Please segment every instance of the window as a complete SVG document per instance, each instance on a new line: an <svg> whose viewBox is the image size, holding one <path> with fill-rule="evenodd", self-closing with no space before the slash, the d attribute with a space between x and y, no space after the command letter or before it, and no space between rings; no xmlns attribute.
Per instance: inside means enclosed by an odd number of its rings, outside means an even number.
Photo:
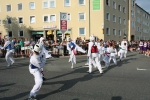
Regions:
<svg viewBox="0 0 150 100"><path fill-rule="evenodd" d="M8 36L11 37L12 37L12 31L8 31Z"/></svg>
<svg viewBox="0 0 150 100"><path fill-rule="evenodd" d="M11 22L11 18L7 18L8 25L9 24L11 24L12 20Z"/></svg>
<svg viewBox="0 0 150 100"><path fill-rule="evenodd" d="M123 9L123 13L126 13L126 10L124 6Z"/></svg>
<svg viewBox="0 0 150 100"><path fill-rule="evenodd" d="M71 20L71 16L69 12L68 14L68 20L70 21Z"/></svg>
<svg viewBox="0 0 150 100"><path fill-rule="evenodd" d="M85 13L79 13L79 20L85 20Z"/></svg>
<svg viewBox="0 0 150 100"><path fill-rule="evenodd" d="M132 28L134 28L134 21L132 21Z"/></svg>
<svg viewBox="0 0 150 100"><path fill-rule="evenodd" d="M110 29L108 28L106 28L106 34L109 35L110 35Z"/></svg>
<svg viewBox="0 0 150 100"><path fill-rule="evenodd" d="M139 31L140 31L140 28L138 26L136 30Z"/></svg>
<svg viewBox="0 0 150 100"><path fill-rule="evenodd" d="M18 4L18 11L21 11L22 9L22 3Z"/></svg>
<svg viewBox="0 0 150 100"><path fill-rule="evenodd" d="M124 18L123 21L124 25L126 25L126 20Z"/></svg>
<svg viewBox="0 0 150 100"><path fill-rule="evenodd" d="M116 35L116 29L113 29L113 35Z"/></svg>
<svg viewBox="0 0 150 100"><path fill-rule="evenodd" d="M118 10L121 11L121 5L118 5Z"/></svg>
<svg viewBox="0 0 150 100"><path fill-rule="evenodd" d="M113 1L113 8L116 9L116 2Z"/></svg>
<svg viewBox="0 0 150 100"><path fill-rule="evenodd" d="M110 14L108 13L106 13L106 20L110 20Z"/></svg>
<svg viewBox="0 0 150 100"><path fill-rule="evenodd" d="M19 17L18 20L19 23L23 23L23 18L21 17Z"/></svg>
<svg viewBox="0 0 150 100"><path fill-rule="evenodd" d="M64 6L70 6L70 0L64 0Z"/></svg>
<svg viewBox="0 0 150 100"><path fill-rule="evenodd" d="M131 10L132 16L134 19L134 12L135 11Z"/></svg>
<svg viewBox="0 0 150 100"><path fill-rule="evenodd" d="M134 2L135 4L134 0L132 0L132 5L134 8Z"/></svg>
<svg viewBox="0 0 150 100"><path fill-rule="evenodd" d="M79 28L79 35L85 35L85 28Z"/></svg>
<svg viewBox="0 0 150 100"><path fill-rule="evenodd" d="M1 5L0 7L0 13L1 11Z"/></svg>
<svg viewBox="0 0 150 100"><path fill-rule="evenodd" d="M30 16L30 23L35 23L35 16Z"/></svg>
<svg viewBox="0 0 150 100"><path fill-rule="evenodd" d="M110 0L106 0L106 5L110 6Z"/></svg>
<svg viewBox="0 0 150 100"><path fill-rule="evenodd" d="M118 18L119 24L121 24L121 18L120 17Z"/></svg>
<svg viewBox="0 0 150 100"><path fill-rule="evenodd" d="M119 29L118 33L120 33L117 35L121 36L121 31Z"/></svg>
<svg viewBox="0 0 150 100"><path fill-rule="evenodd" d="M49 22L49 16L48 15L44 15L43 18L43 22Z"/></svg>
<svg viewBox="0 0 150 100"><path fill-rule="evenodd" d="M43 3L43 8L48 8L48 3L49 2L45 1Z"/></svg>
<svg viewBox="0 0 150 100"><path fill-rule="evenodd" d="M79 0L79 5L85 5L85 0Z"/></svg>
<svg viewBox="0 0 150 100"><path fill-rule="evenodd" d="M50 15L50 22L55 22L56 20L56 16L54 15Z"/></svg>
<svg viewBox="0 0 150 100"><path fill-rule="evenodd" d="M35 3L34 2L31 2L29 3L30 9L35 9Z"/></svg>
<svg viewBox="0 0 150 100"><path fill-rule="evenodd" d="M116 22L116 17L117 16L113 15L113 22Z"/></svg>
<svg viewBox="0 0 150 100"><path fill-rule="evenodd" d="M55 6L55 0L50 0L50 8L54 8Z"/></svg>
<svg viewBox="0 0 150 100"><path fill-rule="evenodd" d="M10 12L11 10L11 5L7 5L7 12Z"/></svg>
<svg viewBox="0 0 150 100"><path fill-rule="evenodd" d="M23 31L19 31L19 36L22 37L24 36L24 32Z"/></svg>

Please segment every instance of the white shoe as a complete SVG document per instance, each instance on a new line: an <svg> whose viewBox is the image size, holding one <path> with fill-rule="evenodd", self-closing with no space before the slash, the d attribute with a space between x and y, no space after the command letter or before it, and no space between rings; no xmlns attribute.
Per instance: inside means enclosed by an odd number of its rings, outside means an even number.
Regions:
<svg viewBox="0 0 150 100"><path fill-rule="evenodd" d="M12 61L11 64L12 65L16 62Z"/></svg>
<svg viewBox="0 0 150 100"><path fill-rule="evenodd" d="M10 65L7 65L7 67L10 67Z"/></svg>
<svg viewBox="0 0 150 100"><path fill-rule="evenodd" d="M92 73L89 71L87 71L87 73Z"/></svg>
<svg viewBox="0 0 150 100"><path fill-rule="evenodd" d="M85 66L88 66L90 64L86 63Z"/></svg>
<svg viewBox="0 0 150 100"><path fill-rule="evenodd" d="M75 67L71 66L72 69Z"/></svg>
<svg viewBox="0 0 150 100"><path fill-rule="evenodd" d="M100 74L103 74L103 71L100 71Z"/></svg>

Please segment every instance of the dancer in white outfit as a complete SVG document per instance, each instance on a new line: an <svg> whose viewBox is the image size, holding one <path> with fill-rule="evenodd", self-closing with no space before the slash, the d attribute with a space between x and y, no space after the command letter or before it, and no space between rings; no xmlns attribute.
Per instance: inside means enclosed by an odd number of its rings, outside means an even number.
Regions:
<svg viewBox="0 0 150 100"><path fill-rule="evenodd" d="M43 76L43 80L46 80L45 76L44 78L43 68L46 62L46 58L47 59L52 57L49 51L45 49L45 38L43 37L41 37L40 40L39 46L40 44L42 48L42 52L41 50L40 55L42 63L42 68L41 72Z"/></svg>
<svg viewBox="0 0 150 100"><path fill-rule="evenodd" d="M91 73L92 71L92 61L94 60L96 63L98 69L101 74L103 73L101 66L99 62L99 58L98 51L97 42L95 42L94 36L90 36L90 41L88 47L88 55L87 55L89 58L89 69L88 73Z"/></svg>
<svg viewBox="0 0 150 100"><path fill-rule="evenodd" d="M120 51L121 55L120 56L120 61L121 61L123 56L124 57L126 58L126 55L127 47L125 42L123 46L122 45Z"/></svg>
<svg viewBox="0 0 150 100"><path fill-rule="evenodd" d="M112 44L111 42L109 49L110 55L109 62L109 64L112 58L114 63L116 65L117 65L116 56L117 55L117 51Z"/></svg>
<svg viewBox="0 0 150 100"><path fill-rule="evenodd" d="M33 74L35 82L35 84L31 91L30 90L30 94L28 100L37 100L36 97L37 93L40 89L42 85L43 82L41 70L42 68L42 64L43 66L41 59L39 58L41 58L39 54L40 54L42 50L42 46L38 44L37 43L34 47L33 54L30 59L30 63L29 68L30 73Z"/></svg>
<svg viewBox="0 0 150 100"><path fill-rule="evenodd" d="M108 68L109 67L109 63L110 55L109 47L105 48L107 47L104 48L104 52L105 56L104 54L104 59L103 59L105 63L105 67Z"/></svg>
<svg viewBox="0 0 150 100"><path fill-rule="evenodd" d="M80 47L74 42L72 40L69 36L67 39L68 43L67 44L67 50L68 50L70 55L69 62L71 62L72 65L71 68L74 68L74 64L76 64L76 56L74 56L78 53L76 52L79 51L83 53L85 53L87 52Z"/></svg>
<svg viewBox="0 0 150 100"><path fill-rule="evenodd" d="M9 36L5 36L5 43L3 47L0 48L8 51L7 52L5 58L7 63L7 67L9 67L15 62L13 57L14 49L12 49L11 45L12 47L12 44L10 40L9 41Z"/></svg>
<svg viewBox="0 0 150 100"><path fill-rule="evenodd" d="M124 46L124 43L126 43L126 47L125 56L124 55L125 59L127 54L128 48L128 44L126 38L123 38L123 41L121 42L121 46Z"/></svg>
<svg viewBox="0 0 150 100"><path fill-rule="evenodd" d="M101 63L101 57L103 61L104 57L104 52L105 50L103 42L102 44L101 42L100 47L98 47L99 53L99 60Z"/></svg>

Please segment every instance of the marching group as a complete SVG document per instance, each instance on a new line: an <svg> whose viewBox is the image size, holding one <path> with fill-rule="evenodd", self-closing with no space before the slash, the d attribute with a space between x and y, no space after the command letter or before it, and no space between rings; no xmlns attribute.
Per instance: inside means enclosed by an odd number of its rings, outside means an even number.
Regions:
<svg viewBox="0 0 150 100"><path fill-rule="evenodd" d="M103 69L101 65L101 58L105 63L105 68L108 68L110 65L110 61L113 59L114 64L117 65L116 56L119 56L120 61L122 61L123 56L124 57L126 58L127 51L129 50L138 49L137 43L134 44L137 46L134 46L130 45L131 44L127 42L126 38L122 38L124 39L120 42L118 43L112 40L112 41L103 42L105 41L101 40L96 41L94 36L90 36L89 41L83 41L85 42L85 46L83 47L81 47L80 42L78 44L79 39L73 40L69 37L61 43L65 42L63 43L65 44L61 44L66 46L66 50L64 51L68 50L69 56L70 54L69 62L71 62L71 68L74 68L74 64L76 64L76 58L77 52L82 52L80 53L86 54L87 52L87 60L89 68L88 73L92 73L92 65L98 68L100 74L103 74ZM36 97L37 93L40 89L44 80L45 80L43 70L43 68L46 62L46 59L52 57L50 51L45 48L46 40L44 37L41 37L37 43L34 42L30 42L30 45L33 46L33 49L29 51L28 51L25 53L30 55L29 68L30 73L33 74L35 80L35 84L30 93L29 98L28 100L36 100ZM0 46L0 49L3 49L7 51L5 56L7 64L8 64L7 67L9 67L15 62L13 58L13 54L15 51L11 41L10 40L9 36L5 36L5 42L4 46ZM140 41L139 45L140 51L140 53L144 53L147 57L148 56L150 55L150 42L146 41ZM129 47L128 45L129 45L131 46ZM145 48L146 46L146 50Z"/></svg>

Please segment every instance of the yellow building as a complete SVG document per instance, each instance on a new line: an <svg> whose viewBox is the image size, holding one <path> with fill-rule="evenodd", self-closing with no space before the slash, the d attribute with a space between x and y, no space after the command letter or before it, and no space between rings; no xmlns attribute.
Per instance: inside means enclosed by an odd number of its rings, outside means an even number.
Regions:
<svg viewBox="0 0 150 100"><path fill-rule="evenodd" d="M14 37L16 38L25 37L29 38L32 37L36 40L42 36L46 37L47 38L52 38L56 39L56 37L61 40L62 34L59 28L60 16L60 12L65 12L67 13L68 21L68 29L64 35L64 37L70 36L70 37L74 39L77 37L85 38L88 39L90 35L94 35L101 39L107 40L111 39L112 40L117 40L115 41L122 40L123 36L128 36L129 38L128 32L131 33L129 30L129 6L131 2L128 2L131 0L33 0L35 1L29 0L8 0L1 0L0 3L0 33L2 34L2 38L4 35L8 35L13 38Z"/></svg>

